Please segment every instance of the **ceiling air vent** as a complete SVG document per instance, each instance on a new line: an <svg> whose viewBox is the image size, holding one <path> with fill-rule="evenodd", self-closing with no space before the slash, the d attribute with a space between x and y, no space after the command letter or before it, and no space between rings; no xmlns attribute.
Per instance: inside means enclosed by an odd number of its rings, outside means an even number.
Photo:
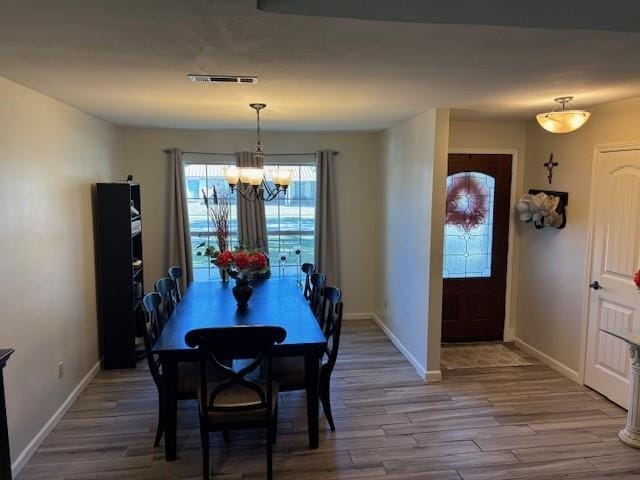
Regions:
<svg viewBox="0 0 640 480"><path fill-rule="evenodd" d="M187 77L196 83L236 83L253 84L258 82L258 77L252 76L243 76L221 75L209 75L193 74L189 74Z"/></svg>

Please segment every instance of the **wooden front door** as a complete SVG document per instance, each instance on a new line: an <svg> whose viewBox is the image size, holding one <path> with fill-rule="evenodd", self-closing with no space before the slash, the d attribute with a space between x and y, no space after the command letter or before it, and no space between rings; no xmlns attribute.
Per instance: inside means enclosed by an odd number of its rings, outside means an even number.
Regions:
<svg viewBox="0 0 640 480"><path fill-rule="evenodd" d="M602 152L597 155L594 188L591 200L593 207L591 266L587 343L585 370L585 383L621 406L627 407L629 385L630 361L627 346L623 341L601 331L600 328L618 328L640 332L640 297L632 279L640 264L640 217L638 213L640 206L640 149Z"/></svg>
<svg viewBox="0 0 640 480"><path fill-rule="evenodd" d="M502 340L504 327L507 260L509 225L509 210L511 183L511 155L483 154L449 154L448 165L446 215L444 238L442 333L442 342L460 342Z"/></svg>

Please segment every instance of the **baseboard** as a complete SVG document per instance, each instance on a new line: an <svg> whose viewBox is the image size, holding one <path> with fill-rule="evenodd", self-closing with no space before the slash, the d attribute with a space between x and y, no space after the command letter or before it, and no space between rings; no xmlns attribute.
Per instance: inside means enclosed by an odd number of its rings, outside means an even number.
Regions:
<svg viewBox="0 0 640 480"><path fill-rule="evenodd" d="M534 356L550 367L576 383L581 384L580 375L578 372L570 368L553 358L539 350L517 337L515 337L514 340L517 347Z"/></svg>
<svg viewBox="0 0 640 480"><path fill-rule="evenodd" d="M374 317L372 313L343 313L343 320L370 320Z"/></svg>
<svg viewBox="0 0 640 480"><path fill-rule="evenodd" d="M82 392L99 371L101 366L100 360L98 361L78 384L44 426L18 456L12 465L13 478L16 478L18 474L27 463L48 435L62 418Z"/></svg>
<svg viewBox="0 0 640 480"><path fill-rule="evenodd" d="M427 371L425 380L430 383L431 382L438 382L442 381L442 371L440 370L430 370L432 371Z"/></svg>
<svg viewBox="0 0 640 480"><path fill-rule="evenodd" d="M415 358L404 345L382 321L376 314L372 314L371 318L380 328L398 350L404 355L407 360L414 368L420 377L425 381L429 381L429 374L432 374L431 381L436 381L437 376L436 372L427 372L425 368ZM437 373L440 373L438 370ZM441 380L441 373L440 377Z"/></svg>

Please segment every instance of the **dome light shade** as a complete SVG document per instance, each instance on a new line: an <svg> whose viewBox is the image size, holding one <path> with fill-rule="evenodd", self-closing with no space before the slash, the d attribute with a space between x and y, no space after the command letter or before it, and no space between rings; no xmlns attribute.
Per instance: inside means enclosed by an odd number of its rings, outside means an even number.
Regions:
<svg viewBox="0 0 640 480"><path fill-rule="evenodd" d="M554 100L561 105L561 109L539 114L536 117L537 121L542 128L552 133L567 133L575 131L584 125L589 119L591 114L583 110L575 110L566 108L568 104L574 97L561 97Z"/></svg>

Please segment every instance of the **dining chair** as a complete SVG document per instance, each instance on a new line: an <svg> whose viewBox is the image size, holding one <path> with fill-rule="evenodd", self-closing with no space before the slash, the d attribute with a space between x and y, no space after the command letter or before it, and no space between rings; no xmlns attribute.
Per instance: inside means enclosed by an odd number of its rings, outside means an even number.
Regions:
<svg viewBox="0 0 640 480"><path fill-rule="evenodd" d="M176 282L169 277L165 277L158 279L155 283L155 291L160 294L162 301L161 309L162 309L165 319L168 320L174 312L177 305L174 293L176 286Z"/></svg>
<svg viewBox="0 0 640 480"><path fill-rule="evenodd" d="M305 274L305 282L303 290L304 298L309 302L311 295L311 290L310 277L315 271L315 265L312 263L303 263L301 267L301 271Z"/></svg>
<svg viewBox="0 0 640 480"><path fill-rule="evenodd" d="M274 344L281 343L286 337L285 328L274 326L234 326L196 329L189 331L185 337L186 344L191 347L197 347L200 359L200 383L198 390L200 426L203 462L203 479L209 479L209 432L225 430L265 428L267 435L267 479L272 480L272 446L276 438L278 394L279 387L272 379L272 348ZM216 370L223 376L224 380L209 382L206 375L206 362L212 362ZM236 371L224 362L252 359ZM264 362L265 366L265 376L257 378L253 376Z"/></svg>
<svg viewBox="0 0 640 480"><path fill-rule="evenodd" d="M163 383L161 366L159 357L153 353L153 346L160 335L164 324L162 320L163 314L161 309L162 299L158 292L147 293L143 299L143 303L146 319L146 323L143 336L146 355L149 369L158 392L159 403L157 429L153 447L158 446L164 431L164 412L162 398ZM178 372L177 398L181 400L197 398L197 388L199 377L200 362L179 363Z"/></svg>
<svg viewBox="0 0 640 480"><path fill-rule="evenodd" d="M330 389L331 375L336 364L340 340L342 320L342 313L343 307L341 289L329 286L324 289L324 297L322 311L324 316L323 323L323 332L327 341L327 347L320 362L319 381L319 394L325 414L331 430L335 432L335 425L332 415L330 399ZM303 357L278 357L273 359L273 377L280 387L280 391L305 390L305 362Z"/></svg>
<svg viewBox="0 0 640 480"><path fill-rule="evenodd" d="M321 328L323 327L322 322L322 311L324 290L326 283L326 275L323 273L316 273L310 274L311 294L309 303L312 311L320 324Z"/></svg>
<svg viewBox="0 0 640 480"><path fill-rule="evenodd" d="M180 285L180 279L182 278L183 274L182 268L178 266L173 266L168 269L168 275L175 283L175 287L174 291L175 301L176 304L180 303L182 298L181 294Z"/></svg>

